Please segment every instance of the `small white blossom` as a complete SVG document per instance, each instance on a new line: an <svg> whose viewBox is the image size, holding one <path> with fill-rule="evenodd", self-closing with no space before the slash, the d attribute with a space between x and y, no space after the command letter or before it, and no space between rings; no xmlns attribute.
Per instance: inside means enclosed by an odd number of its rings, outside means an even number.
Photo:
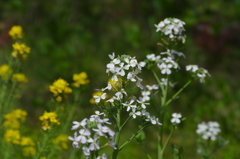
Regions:
<svg viewBox="0 0 240 159"><path fill-rule="evenodd" d="M159 60L161 56L160 55L156 56L155 54L149 54L146 56L148 60L154 61L158 61Z"/></svg>
<svg viewBox="0 0 240 159"><path fill-rule="evenodd" d="M150 99L150 97L149 97L151 93L149 92L151 91L142 91L142 100L145 101L149 101Z"/></svg>
<svg viewBox="0 0 240 159"><path fill-rule="evenodd" d="M181 122L180 118L182 118L182 115L178 113L173 113L172 116L174 118L171 119L171 123L175 124L179 124Z"/></svg>
<svg viewBox="0 0 240 159"><path fill-rule="evenodd" d="M171 68L173 67L172 64L160 63L162 64L159 64L157 65L161 71L162 74L169 74L167 75L171 74Z"/></svg>
<svg viewBox="0 0 240 159"><path fill-rule="evenodd" d="M87 146L83 146L82 149L85 156L90 156L90 150Z"/></svg>
<svg viewBox="0 0 240 159"><path fill-rule="evenodd" d="M99 103L101 99L105 99L106 97L106 93L104 93L102 94L97 96L93 96L94 99L96 103Z"/></svg>
<svg viewBox="0 0 240 159"><path fill-rule="evenodd" d="M130 112L130 116L133 116L131 117L136 118L136 116L140 116L141 114L141 112L139 111L136 112L136 108L132 108L132 112Z"/></svg>
<svg viewBox="0 0 240 159"><path fill-rule="evenodd" d="M197 65L187 65L186 67L186 71L188 71L195 72L199 69Z"/></svg>
<svg viewBox="0 0 240 159"><path fill-rule="evenodd" d="M74 121L73 122L74 125L73 125L71 130L75 130L79 128L80 126L84 127L87 123L87 119L86 118L84 119L80 122Z"/></svg>
<svg viewBox="0 0 240 159"><path fill-rule="evenodd" d="M146 103L146 102L141 96L138 101L137 99L137 101L141 106L143 109L146 109L146 105L149 105L149 103Z"/></svg>
<svg viewBox="0 0 240 159"><path fill-rule="evenodd" d="M149 91L154 90L158 90L158 88L159 90L158 85L154 84L156 85L149 86L151 85L146 85L146 86Z"/></svg>
<svg viewBox="0 0 240 159"><path fill-rule="evenodd" d="M81 137L79 136L77 136L77 132L75 132L74 135L74 137L69 136L68 139L74 142L72 143L74 144L72 144L74 148L79 148L79 142L81 139Z"/></svg>
<svg viewBox="0 0 240 159"><path fill-rule="evenodd" d="M100 149L98 137L99 136L95 135L94 138L90 138L88 139L88 143L90 143L89 149L92 151L99 150Z"/></svg>
<svg viewBox="0 0 240 159"><path fill-rule="evenodd" d="M133 102L134 104L134 100L129 101L131 102L122 103L122 106L123 104L126 108L127 106L127 111L130 111L130 109L135 108L136 108L136 105L132 105Z"/></svg>

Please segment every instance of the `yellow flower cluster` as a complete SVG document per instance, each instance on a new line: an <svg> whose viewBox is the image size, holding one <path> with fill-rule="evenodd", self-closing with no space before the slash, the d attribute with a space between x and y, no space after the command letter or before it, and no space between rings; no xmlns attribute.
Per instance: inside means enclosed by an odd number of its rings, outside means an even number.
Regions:
<svg viewBox="0 0 240 159"><path fill-rule="evenodd" d="M80 85L85 85L89 83L90 81L87 79L88 77L86 73L87 72L82 72L78 74L74 74L73 77L73 82L74 80L73 86L76 87L80 87Z"/></svg>
<svg viewBox="0 0 240 159"><path fill-rule="evenodd" d="M17 25L14 26L10 29L9 34L13 39L14 39L20 38L18 39L23 38L23 30L21 26Z"/></svg>
<svg viewBox="0 0 240 159"><path fill-rule="evenodd" d="M26 120L27 112L23 110L19 109L16 109L12 111L4 116L5 120L3 123L3 126L9 129L19 129L20 127L20 122L24 122Z"/></svg>
<svg viewBox="0 0 240 159"><path fill-rule="evenodd" d="M21 137L20 135L20 131L19 130L7 129L4 136L5 136L5 140L9 143L18 144L19 146Z"/></svg>
<svg viewBox="0 0 240 159"><path fill-rule="evenodd" d="M28 80L24 74L20 73L17 73L13 74L13 80L15 80L19 83L23 83L28 82Z"/></svg>
<svg viewBox="0 0 240 159"><path fill-rule="evenodd" d="M3 126L7 128L7 129L4 135L6 142L11 143L22 146L23 155L27 157L28 157L32 156L36 154L35 144L33 140L32 139L28 137L24 137L20 135L20 130L19 132L20 126L20 122L22 122L26 120L27 112L23 110L19 109L16 109L12 111L4 116L5 120L3 123Z"/></svg>
<svg viewBox="0 0 240 159"><path fill-rule="evenodd" d="M68 135L64 134L60 134L62 135L58 135L53 141L53 143L56 145L56 149L59 150L68 149L69 141L71 140L68 139Z"/></svg>
<svg viewBox="0 0 240 159"><path fill-rule="evenodd" d="M8 80L11 76L12 80L13 80L19 83L23 83L28 82L28 80L24 74L22 73L14 73L13 75L13 70L11 69L9 65L5 64L4 64L0 66L0 75L4 80Z"/></svg>
<svg viewBox="0 0 240 159"><path fill-rule="evenodd" d="M22 55L20 56L24 59L27 58L27 54L30 53L30 47L26 46L24 43L18 42L16 42L12 45L13 49L12 56L15 57L19 56L17 55ZM21 26L16 26L18 25L14 26L10 29L9 34L12 38L13 39L19 39L23 38L23 30Z"/></svg>
<svg viewBox="0 0 240 159"><path fill-rule="evenodd" d="M45 111L43 115L39 117L39 120L43 121L42 122L42 128L43 130L47 130L50 129L50 123L56 124L58 125L61 123L55 118L57 118L57 114L54 112L47 112Z"/></svg>
<svg viewBox="0 0 240 159"><path fill-rule="evenodd" d="M28 56L25 54L30 53L30 47L27 46L23 43L15 42L12 46L14 50L13 49L12 56L15 57L17 57L19 54L23 57L21 58L25 58L24 59Z"/></svg>
<svg viewBox="0 0 240 159"><path fill-rule="evenodd" d="M57 80L53 82L53 84L49 86L50 92L51 92L55 95L53 96L56 96L56 100L60 102L61 101L62 101L64 95L65 98L66 94L72 93L72 90L69 86L68 88L69 84L70 83L68 83L64 80L60 78L60 79Z"/></svg>
<svg viewBox="0 0 240 159"><path fill-rule="evenodd" d="M9 78L13 71L10 67L9 65L5 64L4 64L0 66L0 76L5 80L9 79Z"/></svg>
<svg viewBox="0 0 240 159"><path fill-rule="evenodd" d="M27 137L21 137L21 140L20 145L23 146L23 150L22 148L23 154L24 156L28 157L32 156L36 154L35 144L33 140L31 138Z"/></svg>

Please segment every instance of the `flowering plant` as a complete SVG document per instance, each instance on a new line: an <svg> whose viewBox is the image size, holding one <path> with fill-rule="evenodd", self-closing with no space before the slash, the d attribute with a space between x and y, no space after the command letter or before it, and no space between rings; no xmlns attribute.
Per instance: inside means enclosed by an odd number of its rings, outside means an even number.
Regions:
<svg viewBox="0 0 240 159"><path fill-rule="evenodd" d="M189 65L185 66L187 72L190 72L189 80L173 95L169 95L169 89L175 85L171 82L173 80L172 75L179 72L181 68L178 62L181 58L186 56L184 54L172 48L173 44L179 41L185 43L186 38L184 26L184 22L175 18L167 18L156 25L156 32L160 32L168 37L164 44L167 49L165 52L160 52L160 54L148 54L145 60L139 61L134 57L127 55L116 56L115 53L109 54L110 61L106 66L106 72L110 77L113 82L108 82L107 86L98 90L100 93L94 94L93 98L98 107L108 116L107 121L112 120L114 124L114 132L107 126L102 126L102 120L97 121L97 128L93 129L90 120L86 119L80 122L74 121L73 124L72 130L81 127L79 133L75 132L73 137L68 138L73 141L73 147L80 148L79 144L83 144L81 148L86 156L90 158L97 157L98 152L101 148L99 144L98 136L107 136L103 133L107 133L111 130L112 135L107 135L113 148L112 157L113 159L117 158L118 154L124 147L141 133L147 127L154 125L158 126L158 159L162 159L166 148L174 131L177 127L184 119L180 113L173 113L172 116L171 123L173 128L165 142L163 139L164 126L167 124L166 120L167 108L172 101L191 83L193 79L199 79L201 83L205 82L206 77L210 76L206 69L200 68L196 65ZM120 144L120 134L128 123L132 120L138 118L141 122L138 123L139 130L126 141ZM143 80L140 74L144 69L145 67L152 72L153 76L156 80L156 84L148 85L143 85ZM151 96L160 92L160 107L151 104ZM101 135L93 135L97 138L94 140L90 132L91 128L95 133L100 132ZM154 113L150 112L152 106L156 110Z"/></svg>

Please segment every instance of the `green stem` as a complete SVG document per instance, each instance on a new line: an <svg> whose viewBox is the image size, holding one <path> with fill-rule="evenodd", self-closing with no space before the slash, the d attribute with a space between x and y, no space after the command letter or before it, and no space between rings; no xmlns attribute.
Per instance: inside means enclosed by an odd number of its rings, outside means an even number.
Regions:
<svg viewBox="0 0 240 159"><path fill-rule="evenodd" d="M38 144L38 148L39 146L38 151L38 152L36 156L35 155L35 159L39 159L42 155L43 152L46 151L46 148L49 143L50 139L49 141L50 133L43 133L43 141L42 139L41 143Z"/></svg>
<svg viewBox="0 0 240 159"><path fill-rule="evenodd" d="M172 137L174 130L174 128L172 128L172 129L163 147L162 149L163 153L165 149L168 144L171 137Z"/></svg>
<svg viewBox="0 0 240 159"><path fill-rule="evenodd" d="M158 159L162 159L163 157L164 148L163 145L163 135L164 125L165 111L167 104L167 98L168 86L168 82L166 86L162 85L160 80L156 73L154 72L156 71L152 71L158 83L158 84L160 87L162 91L161 100L161 108L160 113L157 114L160 114L160 121L163 125L159 127L158 142Z"/></svg>
<svg viewBox="0 0 240 159"><path fill-rule="evenodd" d="M135 138L145 127L143 127L139 129L135 134L130 137L132 138L128 138L130 139L125 142L125 143L120 146L119 151L121 151L124 147L125 146Z"/></svg>
<svg viewBox="0 0 240 159"><path fill-rule="evenodd" d="M131 116L128 116L128 117L125 122L121 125L120 130L122 130L122 129L127 123L131 118Z"/></svg>
<svg viewBox="0 0 240 159"><path fill-rule="evenodd" d="M186 83L185 84L182 88L177 91L179 92L177 92L167 101L166 106L172 102L185 88L190 84L192 80L190 80Z"/></svg>
<svg viewBox="0 0 240 159"><path fill-rule="evenodd" d="M112 155L112 159L117 159L118 154L120 150L118 146L119 144L120 137L121 127L121 118L120 113L121 115L121 111L122 110L118 109L116 121L116 123L117 129L116 127L117 130L115 136L115 140L116 148L113 153Z"/></svg>
<svg viewBox="0 0 240 159"><path fill-rule="evenodd" d="M158 84L160 87L163 93L164 90L160 80L157 75L155 71L152 71L154 76L158 83Z"/></svg>

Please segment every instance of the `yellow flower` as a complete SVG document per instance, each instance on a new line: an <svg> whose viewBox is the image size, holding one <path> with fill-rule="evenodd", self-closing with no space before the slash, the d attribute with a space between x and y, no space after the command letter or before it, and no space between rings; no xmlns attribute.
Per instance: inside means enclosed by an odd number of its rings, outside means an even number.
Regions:
<svg viewBox="0 0 240 159"><path fill-rule="evenodd" d="M68 140L68 135L64 134L62 134L58 136L53 140L53 142L56 146L56 149L59 150L68 149L69 139Z"/></svg>
<svg viewBox="0 0 240 159"><path fill-rule="evenodd" d="M51 92L55 95L53 96L57 96L56 99L58 102L62 101L62 96L67 94L72 93L72 90L69 86L68 88L69 84L70 83L68 83L63 79L59 78L58 80L54 81L52 85L49 86L50 93Z"/></svg>
<svg viewBox="0 0 240 159"><path fill-rule="evenodd" d="M14 119L8 119L10 120L6 120L3 122L3 126L7 128L14 129L19 129L20 127L20 122L18 120Z"/></svg>
<svg viewBox="0 0 240 159"><path fill-rule="evenodd" d="M20 73L16 73L14 74L13 75L13 79L20 83L24 83L29 81L28 80L24 74Z"/></svg>
<svg viewBox="0 0 240 159"><path fill-rule="evenodd" d="M5 121L3 122L3 126L7 128L15 129L19 129L20 127L20 122L24 122L26 120L27 112L23 110L19 109L14 109L16 110L13 110L9 113L4 115Z"/></svg>
<svg viewBox="0 0 240 159"><path fill-rule="evenodd" d="M111 80L113 79L111 77L108 81L112 86L112 90L111 88L112 91L116 89L114 88L118 89L122 87L122 79L120 78L118 78L118 81Z"/></svg>
<svg viewBox="0 0 240 159"><path fill-rule="evenodd" d="M30 53L30 47L27 46L23 43L21 43L15 42L12 46L14 50L13 49L12 55L13 57L17 57L19 53L21 55L22 55L23 58L26 58L26 53Z"/></svg>
<svg viewBox="0 0 240 159"><path fill-rule="evenodd" d="M33 140L31 138L27 137L21 137L20 145L23 146L35 146L35 144Z"/></svg>
<svg viewBox="0 0 240 159"><path fill-rule="evenodd" d="M61 102L63 100L61 96L57 96L56 99L56 101Z"/></svg>
<svg viewBox="0 0 240 159"><path fill-rule="evenodd" d="M23 31L21 26L17 25L13 26L9 32L9 34L13 39L22 38L23 36Z"/></svg>
<svg viewBox="0 0 240 159"><path fill-rule="evenodd" d="M58 125L61 123L55 118L57 118L57 114L54 112L47 112L45 111L43 115L39 117L39 120L43 121L42 122L42 128L43 130L47 130L51 128L50 127L49 123L53 123Z"/></svg>
<svg viewBox="0 0 240 159"><path fill-rule="evenodd" d="M89 83L90 82L87 78L87 76L86 72L82 72L78 74L74 74L73 77L74 82L73 85L75 87L79 87L81 85L85 85Z"/></svg>
<svg viewBox="0 0 240 159"><path fill-rule="evenodd" d="M26 146L28 147L25 147L21 150L23 150L23 155L26 157L28 157L36 155L36 151L35 147L31 146Z"/></svg>
<svg viewBox="0 0 240 159"><path fill-rule="evenodd" d="M19 130L15 130L9 129L5 132L4 136L6 141L10 143L16 144L20 144L20 138L21 138Z"/></svg>
<svg viewBox="0 0 240 159"><path fill-rule="evenodd" d="M3 79L6 80L7 80L12 73L14 71L8 66L10 65L4 64L0 66L0 77L1 75Z"/></svg>

